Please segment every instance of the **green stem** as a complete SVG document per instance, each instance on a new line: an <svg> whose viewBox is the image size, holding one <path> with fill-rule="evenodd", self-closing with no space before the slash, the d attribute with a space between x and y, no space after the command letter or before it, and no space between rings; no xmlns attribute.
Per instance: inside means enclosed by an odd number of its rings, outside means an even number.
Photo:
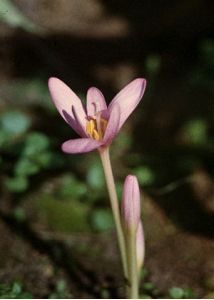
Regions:
<svg viewBox="0 0 214 300"><path fill-rule="evenodd" d="M127 248L128 268L128 275L130 286L128 289L128 298L131 299L138 299L139 295L138 296L139 284L139 279L137 267L136 254L136 231L134 230L129 230L128 234L127 235Z"/></svg>
<svg viewBox="0 0 214 300"><path fill-rule="evenodd" d="M116 227L117 236L120 250L123 267L124 272L126 279L127 277L127 273L128 273L127 269L126 250L124 236L122 228L120 214L117 195L115 185L109 154L109 149L108 147L99 151L102 163L106 181L108 191L110 199L111 205L112 210Z"/></svg>

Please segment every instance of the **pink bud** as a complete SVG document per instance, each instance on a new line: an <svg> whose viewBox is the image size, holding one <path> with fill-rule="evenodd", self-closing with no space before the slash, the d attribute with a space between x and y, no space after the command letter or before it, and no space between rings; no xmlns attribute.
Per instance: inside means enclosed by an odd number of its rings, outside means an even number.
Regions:
<svg viewBox="0 0 214 300"><path fill-rule="evenodd" d="M138 181L136 177L131 175L128 175L125 180L123 189L122 202L122 217L125 229L132 230L137 230L138 225L140 221L141 208L140 201L140 193L139 188Z"/></svg>
<svg viewBox="0 0 214 300"><path fill-rule="evenodd" d="M140 220L140 222L137 229L136 240L136 253L137 267L139 273L142 266L144 261L145 253L145 245L144 234L142 222Z"/></svg>

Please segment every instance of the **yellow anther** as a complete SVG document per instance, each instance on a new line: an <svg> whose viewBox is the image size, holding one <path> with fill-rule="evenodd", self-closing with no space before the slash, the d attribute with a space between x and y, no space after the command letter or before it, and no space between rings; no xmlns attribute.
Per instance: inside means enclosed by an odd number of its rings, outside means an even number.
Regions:
<svg viewBox="0 0 214 300"><path fill-rule="evenodd" d="M103 138L107 125L108 121L102 118L96 118L96 116L95 116L87 122L86 127L86 131L90 137L96 140L101 140Z"/></svg>
<svg viewBox="0 0 214 300"><path fill-rule="evenodd" d="M95 122L95 120L91 119L91 120L87 122L86 127L86 131L91 137L93 134L93 132L96 127Z"/></svg>
<svg viewBox="0 0 214 300"><path fill-rule="evenodd" d="M100 140L100 136L96 130L94 129L92 136L95 140Z"/></svg>

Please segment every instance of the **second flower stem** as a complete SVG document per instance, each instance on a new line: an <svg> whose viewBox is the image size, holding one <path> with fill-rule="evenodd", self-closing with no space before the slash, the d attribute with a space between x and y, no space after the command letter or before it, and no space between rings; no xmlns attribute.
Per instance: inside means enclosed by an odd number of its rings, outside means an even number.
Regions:
<svg viewBox="0 0 214 300"><path fill-rule="evenodd" d="M109 148L106 148L99 151L104 171L107 187L110 199L111 205L112 210L116 227L116 229L118 240L121 256L125 277L127 278L128 272L127 264L126 253L125 241L121 222L119 206L118 201L115 184L109 155Z"/></svg>

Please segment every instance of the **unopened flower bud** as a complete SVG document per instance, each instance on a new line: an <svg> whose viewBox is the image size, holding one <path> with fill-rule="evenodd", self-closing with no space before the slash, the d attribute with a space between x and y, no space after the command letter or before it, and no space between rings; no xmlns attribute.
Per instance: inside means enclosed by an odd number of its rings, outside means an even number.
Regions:
<svg viewBox="0 0 214 300"><path fill-rule="evenodd" d="M144 234L142 222L140 221L137 229L136 238L136 253L137 267L139 273L143 265L145 254L145 245Z"/></svg>
<svg viewBox="0 0 214 300"><path fill-rule="evenodd" d="M140 221L141 208L140 199L140 193L138 181L136 177L132 175L128 175L125 180L123 189L122 202L122 218L125 230L132 230L136 231L138 227L138 225Z"/></svg>

